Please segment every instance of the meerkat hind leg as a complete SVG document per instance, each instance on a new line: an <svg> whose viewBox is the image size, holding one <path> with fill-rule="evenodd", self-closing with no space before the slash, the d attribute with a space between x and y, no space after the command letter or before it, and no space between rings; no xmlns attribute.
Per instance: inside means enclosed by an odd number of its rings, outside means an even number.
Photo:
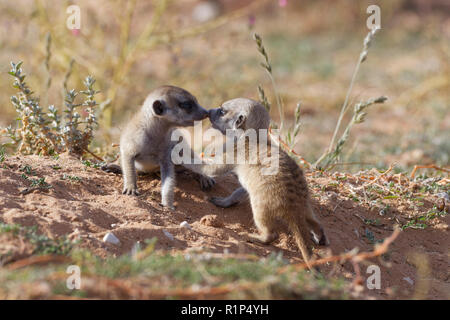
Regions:
<svg viewBox="0 0 450 320"><path fill-rule="evenodd" d="M215 205L222 208L227 208L237 204L240 202L248 195L246 190L244 188L240 187L233 191L233 193L227 197L212 197L208 200L211 202Z"/></svg>
<svg viewBox="0 0 450 320"><path fill-rule="evenodd" d="M122 170L120 166L121 165L119 165L115 163L109 163L104 165L100 168L104 171L110 173L118 174L122 174Z"/></svg>

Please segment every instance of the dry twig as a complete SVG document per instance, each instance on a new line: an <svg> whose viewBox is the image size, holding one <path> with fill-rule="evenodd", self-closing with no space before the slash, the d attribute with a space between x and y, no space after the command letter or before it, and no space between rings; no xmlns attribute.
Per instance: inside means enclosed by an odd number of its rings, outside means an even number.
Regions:
<svg viewBox="0 0 450 320"><path fill-rule="evenodd" d="M342 262L349 261L356 263L362 262L364 260L371 258L377 257L387 252L390 244L396 239L400 232L400 229L395 229L391 236L387 237L382 244L376 246L374 251L370 252L364 252L357 254L353 251L343 254L310 261L309 264L311 266L323 265L329 262L334 262L338 261ZM304 269L308 267L306 263L299 264L291 265L281 268L278 273L283 273L287 271L292 267L296 270L300 270Z"/></svg>

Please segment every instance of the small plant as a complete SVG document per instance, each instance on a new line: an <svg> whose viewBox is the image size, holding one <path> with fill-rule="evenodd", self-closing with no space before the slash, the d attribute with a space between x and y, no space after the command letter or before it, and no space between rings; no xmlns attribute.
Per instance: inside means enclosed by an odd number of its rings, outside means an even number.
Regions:
<svg viewBox="0 0 450 320"><path fill-rule="evenodd" d="M427 214L423 215L420 216L409 221L400 228L403 230L408 228L417 229L424 229L428 227L428 225L424 222L427 222L433 219L440 217L446 216L447 214L446 210L439 211L437 207L435 205Z"/></svg>
<svg viewBox="0 0 450 320"><path fill-rule="evenodd" d="M52 239L45 235L39 234L35 226L31 227L26 227L16 224L10 224L0 223L0 234L5 233L9 233L16 237L20 237L29 240L34 246L33 254L47 254L64 255L68 255L72 250L74 245L77 244L64 237L62 237L56 240Z"/></svg>
<svg viewBox="0 0 450 320"><path fill-rule="evenodd" d="M262 68L267 72L271 81L273 89L276 99L277 105L279 112L280 121L280 125L279 129L281 134L285 124L284 113L284 106L283 101L278 91L272 71L272 66L268 55L263 43L261 36L255 33L253 37L256 43L258 51L262 56L264 58L264 62L261 63ZM295 145L295 140L300 130L300 113L301 105L300 101L297 105L295 112L294 125L290 128L288 130L285 136L285 139L287 143L286 147L291 151ZM271 107L264 90L262 86L258 84L258 95L261 102L265 107L270 112ZM271 123L271 127L275 128L279 127L275 123Z"/></svg>
<svg viewBox="0 0 450 320"><path fill-rule="evenodd" d="M379 226L381 224L379 220L380 219L363 219L364 223L367 225L372 225Z"/></svg>
<svg viewBox="0 0 450 320"><path fill-rule="evenodd" d="M325 154L323 160L319 159L319 160L324 161L323 168L326 169L332 164L336 162L339 158L342 153L343 146L348 139L353 125L362 123L365 119L366 115L365 109L373 104L383 103L388 99L382 95L381 97L374 99L370 99L364 102L361 102L355 105L353 114L352 118L348 124L341 137L338 141L333 151Z"/></svg>
<svg viewBox="0 0 450 320"><path fill-rule="evenodd" d="M265 92L262 86L260 85L258 85L258 92L259 98L261 102L268 112L270 112L271 106L265 94Z"/></svg>
<svg viewBox="0 0 450 320"><path fill-rule="evenodd" d="M299 102L295 110L294 125L290 128L289 128L287 133L286 136L286 142L290 149L293 149L295 145L295 141L297 136L299 133L301 127L300 116L301 107L301 103Z"/></svg>
<svg viewBox="0 0 450 320"><path fill-rule="evenodd" d="M28 175L35 175L35 174L31 166L27 165L23 166L20 170L21 171Z"/></svg>
<svg viewBox="0 0 450 320"><path fill-rule="evenodd" d="M69 180L73 182L81 182L82 178L78 177L79 176L74 176L66 174L62 174L64 175L61 178L61 180Z"/></svg>
<svg viewBox="0 0 450 320"><path fill-rule="evenodd" d="M0 163L3 163L4 162L6 158L6 154L5 149L3 146L0 146Z"/></svg>
<svg viewBox="0 0 450 320"><path fill-rule="evenodd" d="M424 223L420 223L414 220L410 220L410 221L406 223L406 224L401 227L402 230L404 230L408 228L417 229L424 229L428 226Z"/></svg>
<svg viewBox="0 0 450 320"><path fill-rule="evenodd" d="M26 234L31 243L35 245L36 247L34 251L35 254L47 254L62 255L66 255L70 253L73 247L74 243L65 237L62 237L55 240L50 238L45 235L41 235L37 233L36 229L32 229Z"/></svg>
<svg viewBox="0 0 450 320"><path fill-rule="evenodd" d="M275 81L273 75L272 71L272 67L267 53L263 44L261 36L255 33L253 37L256 43L259 52L263 57L265 61L260 64L267 73L271 81L274 92L276 99L278 109L280 118L280 132L283 128L284 122L284 116L283 103L280 95L277 89ZM262 86L258 86L258 91L262 102L266 109L270 110L270 106L264 92Z"/></svg>
<svg viewBox="0 0 450 320"><path fill-rule="evenodd" d="M23 172L20 177L25 180L30 182L30 186L22 191L21 190L21 194L27 194L34 191L35 190L48 190L52 188L52 185L51 185L45 181L45 177L37 178L33 179L29 177L30 175L35 176L36 174L30 165L25 165L19 170Z"/></svg>
<svg viewBox="0 0 450 320"><path fill-rule="evenodd" d="M64 117L64 119L59 115L58 110L54 105L50 105L46 113L39 104L39 99L33 98L33 93L25 81L26 76L21 69L22 62L15 63L11 62L11 70L9 74L14 77L14 81L13 86L19 90L18 94L11 97L11 101L18 114L17 123L17 127L9 126L2 131L11 139L12 144L17 146L17 153L28 154L53 155L68 151L68 152L77 156L81 156L86 152L93 137L93 132L97 125L97 121L94 108L97 104L94 98L98 92L93 87L95 79L89 76L85 79L84 83L86 90L78 92L74 90L66 91ZM80 93L85 96L85 101L77 103L76 98ZM80 107L84 107L83 113L86 114L82 117L77 110Z"/></svg>
<svg viewBox="0 0 450 320"><path fill-rule="evenodd" d="M388 99L385 97L380 97L376 99L370 99L365 102L361 102L355 105L353 117L348 124L341 137L335 145L338 133L340 129L343 118L348 109L348 105L350 97L357 74L362 63L367 59L368 51L375 35L379 29L375 28L370 31L365 38L363 44L363 48L352 76L351 82L347 91L345 100L342 106L340 114L331 140L328 148L319 158L314 165L317 168L327 169L329 166L337 161L342 151L343 146L348 139L351 128L355 124L364 122L366 114L365 109L371 105L377 103L383 103Z"/></svg>
<svg viewBox="0 0 450 320"><path fill-rule="evenodd" d="M370 45L378 29L373 29L368 34L364 40L363 49L359 57L357 65L353 74L339 118L332 138L328 148L319 158L314 165L318 170L326 170L339 159L344 145L349 137L350 131L354 124L363 123L367 114L365 110L371 105L385 102L387 98L383 96L373 99L373 98L355 105L353 116L343 133L340 139L335 143L341 124L343 118L348 108L348 104L351 92L356 79L357 74L361 64L366 60ZM272 67L266 50L263 44L262 39L258 34L254 34L254 38L259 52L263 57L265 61L260 64L268 74L272 84L280 115L280 133L284 126L284 107L281 97L278 92L272 72ZM295 144L295 140L300 130L300 112L301 104L298 103L295 112L294 125L288 129L285 137L286 143L285 147L293 150ZM264 91L260 84L258 90L259 99L269 112L270 104ZM276 127L275 123L270 126Z"/></svg>
<svg viewBox="0 0 450 320"><path fill-rule="evenodd" d="M16 235L18 234L20 230L20 226L16 224L8 224L0 223L0 234L5 233L13 233L11 234Z"/></svg>
<svg viewBox="0 0 450 320"><path fill-rule="evenodd" d="M88 160L83 160L82 162L86 167L91 168L97 169L102 167L105 163L106 162L93 162L87 159Z"/></svg>
<svg viewBox="0 0 450 320"><path fill-rule="evenodd" d="M53 187L45 181L45 177L41 177L41 178L31 180L30 188L49 189Z"/></svg>

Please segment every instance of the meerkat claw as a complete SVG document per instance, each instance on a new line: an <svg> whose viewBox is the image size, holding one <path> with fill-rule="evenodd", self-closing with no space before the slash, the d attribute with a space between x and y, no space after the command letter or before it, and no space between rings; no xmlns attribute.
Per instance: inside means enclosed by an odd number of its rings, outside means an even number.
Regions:
<svg viewBox="0 0 450 320"><path fill-rule="evenodd" d="M128 187L130 188L124 188L123 192L122 193L122 194L127 195L131 195L138 196L139 194L138 190L137 189L133 187Z"/></svg>
<svg viewBox="0 0 450 320"><path fill-rule="evenodd" d="M205 190L210 190L216 183L214 179L206 176L201 176L199 180L200 180L200 186L202 190L207 191Z"/></svg>
<svg viewBox="0 0 450 320"><path fill-rule="evenodd" d="M174 211L176 210L175 206L171 205L166 205L162 203L159 203L159 205L164 209L162 210L169 211Z"/></svg>

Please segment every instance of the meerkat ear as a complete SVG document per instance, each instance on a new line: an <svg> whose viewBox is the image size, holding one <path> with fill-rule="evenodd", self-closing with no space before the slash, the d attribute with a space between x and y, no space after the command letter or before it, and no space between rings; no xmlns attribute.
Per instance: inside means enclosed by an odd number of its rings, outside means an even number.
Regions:
<svg viewBox="0 0 450 320"><path fill-rule="evenodd" d="M243 124L245 122L246 118L244 114L240 114L237 118L234 124L234 129L236 129L240 128Z"/></svg>
<svg viewBox="0 0 450 320"><path fill-rule="evenodd" d="M162 101L158 100L157 100L155 101L154 101L152 106L153 108L154 113L157 115L162 115L164 112L164 105Z"/></svg>

